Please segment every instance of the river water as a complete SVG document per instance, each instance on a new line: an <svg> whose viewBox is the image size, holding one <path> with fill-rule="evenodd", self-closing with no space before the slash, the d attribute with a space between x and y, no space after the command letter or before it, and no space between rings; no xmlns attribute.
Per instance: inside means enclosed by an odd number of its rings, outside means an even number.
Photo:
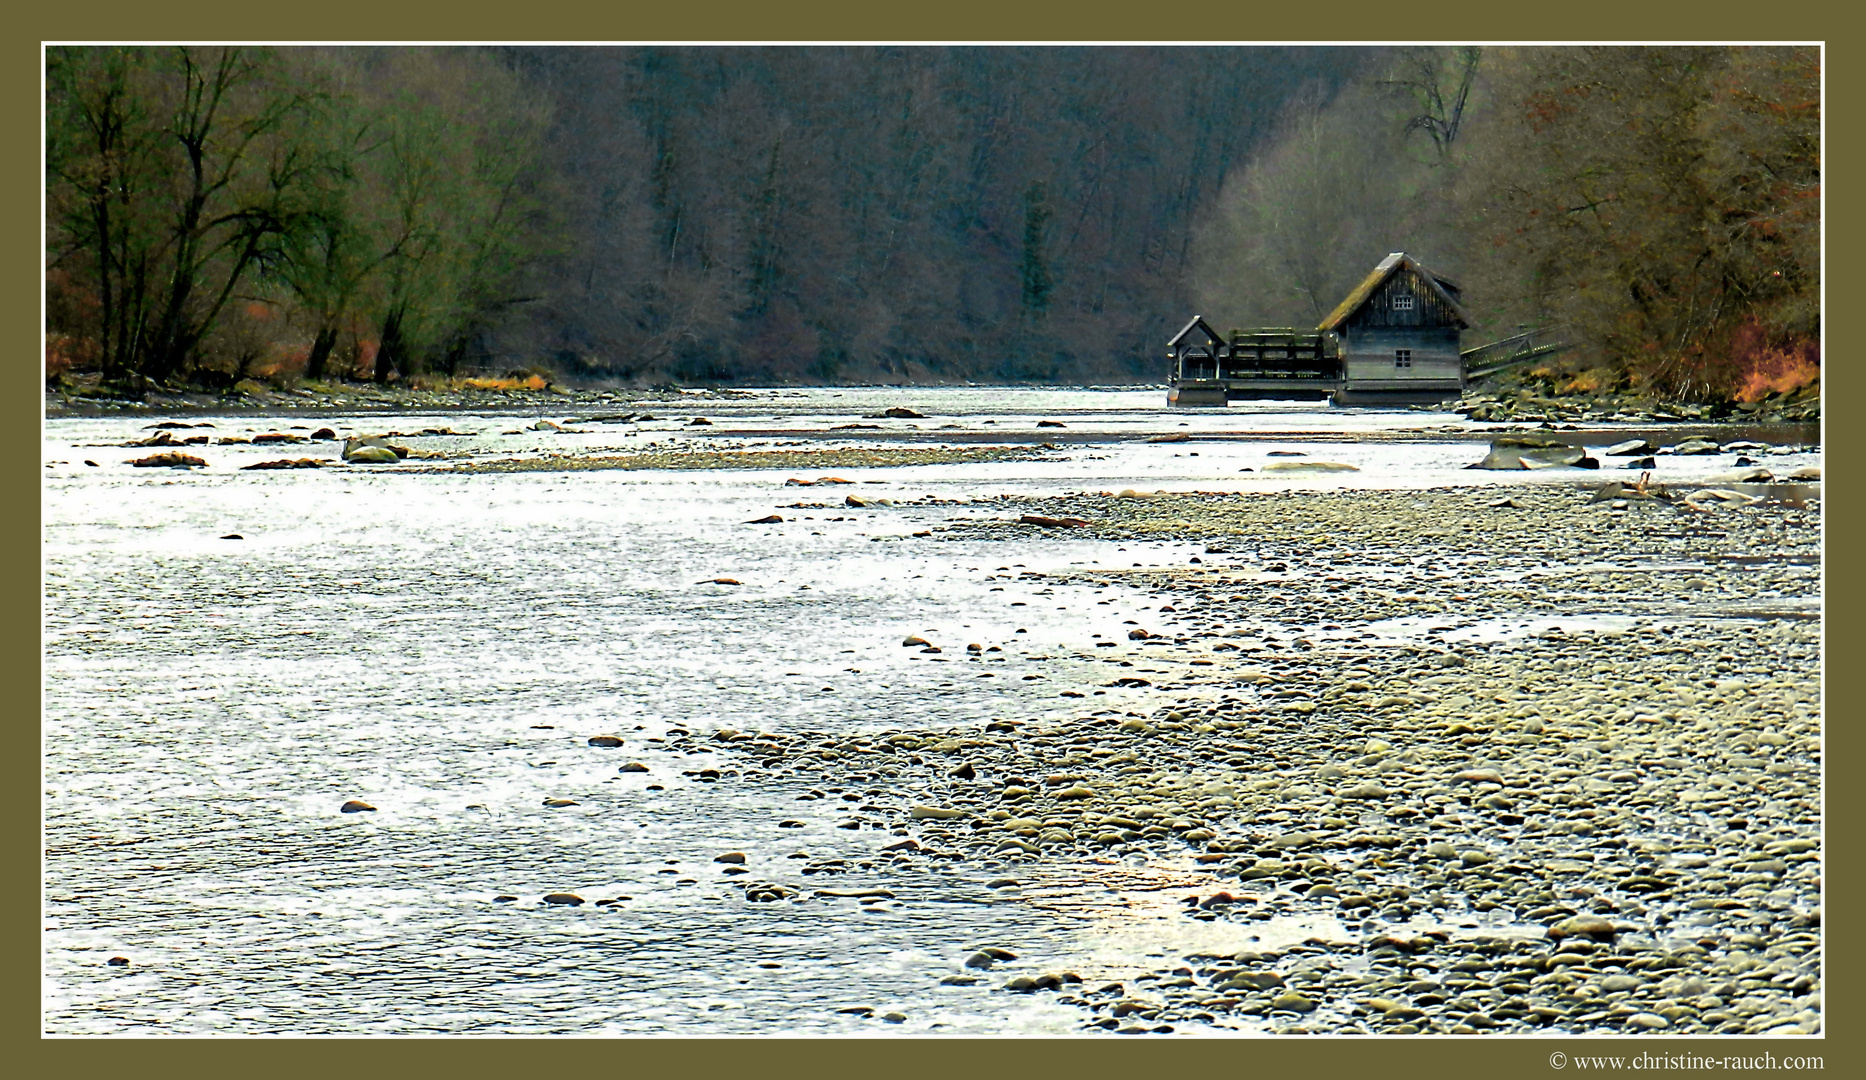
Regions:
<svg viewBox="0 0 1866 1080"><path fill-rule="evenodd" d="M988 889L1003 867L965 864L893 872L880 850L896 835L835 827L859 801L893 799L886 775L859 774L812 802L803 781L693 775L744 764L703 749L715 730L846 733L1060 715L1059 691L1100 685L1096 665L1028 660L1148 611L1146 593L1025 580L1023 570L1184 563L1199 547L1034 537L1020 542L910 539L955 517L994 517L980 496L1095 490L1226 490L1593 482L1625 473L1469 472L1492 428L1442 413L1242 405L1200 412L1169 412L1159 391L823 390L619 405L656 421L590 421L604 410L521 415L71 418L44 425L44 1030L55 1034L1062 1033L1080 1030L1084 1014L1043 995L939 984L977 947L994 943L1109 979L1188 951L1265 947L1331 930L1325 925L1194 923L1175 917L1172 866L1017 867L1023 891ZM217 436L331 426L342 432L458 430L414 445L481 458L698 446L1055 445L1040 461L833 470L861 486L790 489L776 470L418 474L392 467L242 473L237 466L284 456L330 455L330 447L201 446L207 470L132 469L122 444L168 419L212 423ZM735 850L757 878L841 889L887 887L893 900L748 904L713 857ZM1777 472L1821 461L1813 429L1716 430L1795 451L1751 454ZM1000 645L1003 658L974 667L941 663L899 646L906 634ZM1659 458L1658 479L1686 483L1730 469L1734 454ZM1278 450L1356 466L1358 471L1296 476L1262 472ZM881 510L778 510L850 490L895 501ZM1673 443L1694 429L1601 428L1570 435L1597 447L1637 433ZM850 862L846 876L799 879L797 853ZM545 906L543 894L568 891L610 906ZM566 434L527 430L539 418L585 420ZM864 1007L906 1015L898 1026L838 1010ZM928 419L869 419L896 404ZM587 745L604 732L626 740L618 750ZM1184 432L1194 441L1153 445L1145 437ZM744 525L775 510L783 526ZM351 798L377 812L339 814Z"/></svg>

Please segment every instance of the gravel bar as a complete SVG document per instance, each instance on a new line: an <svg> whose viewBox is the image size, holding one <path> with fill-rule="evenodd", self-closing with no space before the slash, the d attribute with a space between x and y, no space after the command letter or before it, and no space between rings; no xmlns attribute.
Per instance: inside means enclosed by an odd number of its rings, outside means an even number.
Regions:
<svg viewBox="0 0 1866 1080"><path fill-rule="evenodd" d="M875 830L882 852L846 885L916 894L941 888L934 864L971 865L1011 902L1043 904L1119 875L1155 875L1189 922L1259 924L1307 918L1323 930L1297 944L1170 956L1142 975L1104 984L1088 955L1019 955L1015 941L975 954L944 981L971 994L1051 993L1081 1010L1083 1029L1142 1035L1196 1026L1282 1033L1815 1033L1821 1031L1821 884L1820 518L1818 501L1756 502L1703 513L1649 500L1590 503L1591 487L1000 499L1010 519L953 524L941 536L1000 539L1011 557L1021 538L1058 529L1016 522L1018 516L1084 520L1071 535L1202 544L1198 565L1067 571L1046 580L1125 584L1160 598L1159 621L1112 643L1085 638L1054 659L1106 664L1106 691L1064 691L1056 709L955 730L902 726L852 738L819 732L718 732L711 742L746 763L721 782L814 785L885 783L844 827ZM805 883L746 882L748 900L780 900ZM982 665L991 659L955 641L912 644Z"/></svg>

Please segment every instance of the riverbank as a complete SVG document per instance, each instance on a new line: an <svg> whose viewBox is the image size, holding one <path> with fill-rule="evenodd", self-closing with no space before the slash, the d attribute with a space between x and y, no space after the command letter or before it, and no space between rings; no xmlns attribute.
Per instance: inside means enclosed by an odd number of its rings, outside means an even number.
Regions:
<svg viewBox="0 0 1866 1080"><path fill-rule="evenodd" d="M728 400L746 395L730 389L574 389L554 384L475 387L464 380L444 387L424 388L368 383L307 383L283 388L247 381L224 393L152 389L134 399L103 395L93 383L71 382L47 391L44 411L48 418L172 413L241 416L316 416L367 413L442 414L461 412L529 413L544 410L683 401Z"/></svg>
<svg viewBox="0 0 1866 1080"><path fill-rule="evenodd" d="M1083 1025L1139 1034L1198 1024L1284 1032L1562 1032L1805 1033L1821 1030L1819 510L1758 504L1699 518L1658 503L1589 503L1589 489L1561 485L1510 494L1464 490L1011 500L1005 521L951 527L1004 539L1007 564L1024 536L1047 531L1014 518L1087 519L1078 529L1105 539L1197 542L1197 566L1021 575L1023 579L1146 589L1160 604L1158 622L1081 636L1029 659L1105 663L1108 687L1146 690L1147 706L1098 709L1095 693L1066 691L1057 711L956 728L903 725L851 739L804 732L716 733L712 742L763 766L765 781L834 792L889 776L851 821L894 833L877 856L893 861L847 886L853 896L950 861L997 869L996 890L1034 905L1087 901L1118 921L1121 909L1176 904L1186 920L1253 927L1304 919L1320 929L1301 944L1169 956L1141 977L1104 985L1085 956L1031 955L999 940L947 980L985 992L1052 993L1083 1011ZM915 644L937 662L985 665L983 646L954 639ZM748 900L808 892L799 879L744 878Z"/></svg>
<svg viewBox="0 0 1866 1080"><path fill-rule="evenodd" d="M647 404L751 401L767 395L729 387L634 389L603 387L574 388L556 384L497 386L488 380L462 380L443 386L420 388L369 383L309 383L283 388L248 381L223 394L152 389L136 400L102 396L92 382L68 382L46 393L44 408L47 418L171 414L302 417L379 413L438 415L463 412L529 414L545 411L593 411ZM1520 376L1477 384L1454 402L1417 409L1461 414L1476 422L1530 425L1600 423L1659 425L1812 423L1821 419L1819 386L1732 407L1652 400L1633 394L1572 392L1545 378ZM927 387L902 387L903 394Z"/></svg>
<svg viewBox="0 0 1866 1080"><path fill-rule="evenodd" d="M1752 402L1711 404L1657 400L1637 392L1609 388L1588 373L1564 372L1551 367L1506 372L1472 383L1457 401L1442 406L1444 410L1459 413L1474 421L1512 423L1657 423L1662 424L1714 422L1733 423L1813 423L1821 418L1821 390L1819 382L1784 392L1775 392Z"/></svg>

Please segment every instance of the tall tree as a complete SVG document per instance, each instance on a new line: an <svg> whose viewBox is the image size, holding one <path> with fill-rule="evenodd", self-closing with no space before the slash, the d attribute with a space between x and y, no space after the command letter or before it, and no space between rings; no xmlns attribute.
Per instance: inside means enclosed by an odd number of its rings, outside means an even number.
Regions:
<svg viewBox="0 0 1866 1080"><path fill-rule="evenodd" d="M1785 47L1582 48L1524 50L1506 74L1500 90L1508 107L1482 170L1480 226L1518 311L1574 325L1605 356L1628 366L1641 381L1659 391L1691 398L1728 397L1766 350L1808 352L1818 331L1819 73L1813 49Z"/></svg>
<svg viewBox="0 0 1866 1080"><path fill-rule="evenodd" d="M97 330L106 371L167 381L182 371L195 349L206 339L270 238L291 227L310 161L299 137L306 97L273 78L266 51L230 47L141 49L60 47L48 57L48 164L56 257L79 269L75 279L99 297L103 316Z"/></svg>

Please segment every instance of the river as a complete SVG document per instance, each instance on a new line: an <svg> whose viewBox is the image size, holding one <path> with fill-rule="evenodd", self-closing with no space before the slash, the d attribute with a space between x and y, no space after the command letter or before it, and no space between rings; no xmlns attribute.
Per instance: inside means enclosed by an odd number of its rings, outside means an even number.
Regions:
<svg viewBox="0 0 1866 1080"><path fill-rule="evenodd" d="M1016 544L937 537L949 518L991 516L985 496L1127 489L1205 490L1573 483L1634 474L1469 472L1493 426L1438 412L1245 407L1169 412L1159 391L808 389L520 415L55 418L44 425L44 1025L53 1034L1064 1033L1081 1029L1082 1013L1045 996L940 984L981 944L1066 957L1090 980L1141 968L1177 951L1307 937L1316 925L1187 923L1171 912L1173 867L1129 867L1130 877L1025 871L1029 887L1014 897L988 887L992 865L889 874L885 831L839 828L833 806L890 798L886 775L864 774L810 802L806 784L696 775L740 763L704 748L716 730L855 733L907 722L956 726L1054 712L1060 693L1104 677L1092 664L1032 667L1027 655L1146 612L1148 594L1020 579L1021 570L1185 563L1197 545L1105 543L1044 534ZM121 444L170 419L211 425L215 437L328 426L343 432L462 430L412 444L477 460L718 444L761 448L1049 442L1056 448L1028 461L835 470L853 486L786 488L795 470L616 470L450 474L383 467L239 472L253 461L331 453L331 447L199 446L206 470L133 469ZM854 864L826 887L887 886L886 902L746 903L714 857L733 850L763 877L792 876L798 854ZM1778 472L1822 461L1813 429L1597 428L1571 436L1597 446L1639 434L1672 443L1697 430L1793 450L1756 456ZM911 634L1003 646L1002 665L964 671L899 646ZM1689 483L1733 467L1730 454L1658 458L1657 479ZM1359 470L1301 475L1263 472L1291 452ZM619 903L570 907L539 902L556 891ZM894 503L865 511L840 505L850 490ZM896 1010L908 1020L889 1026L846 1009ZM916 409L925 419L871 419L890 405ZM645 407L654 421L589 421ZM594 734L620 735L622 748L590 747ZM572 431L530 431L538 417ZM355 798L376 812L339 814Z"/></svg>

